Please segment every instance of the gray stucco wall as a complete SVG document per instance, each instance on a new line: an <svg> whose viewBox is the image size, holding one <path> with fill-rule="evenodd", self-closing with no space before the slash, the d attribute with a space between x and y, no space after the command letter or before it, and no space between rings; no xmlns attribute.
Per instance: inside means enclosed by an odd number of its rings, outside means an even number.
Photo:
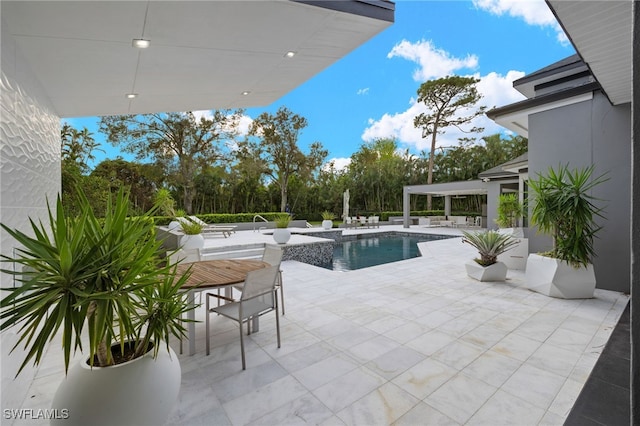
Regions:
<svg viewBox="0 0 640 426"><path fill-rule="evenodd" d="M609 180L594 190L594 195L602 200L606 206L605 219L598 222L603 226L595 242L597 257L594 261L598 288L629 292L630 286L630 235L631 117L630 105L612 106L604 95L597 91L591 100L539 113L529 116L529 178L535 178L538 173L544 173L551 166L556 167L561 164L568 164L572 168L596 165L595 176L607 172ZM538 234L533 227L529 233L530 252L537 252L551 249L551 238Z"/></svg>
<svg viewBox="0 0 640 426"><path fill-rule="evenodd" d="M501 193L501 186L505 184L509 184L518 183L518 179L509 179L507 180L500 180L490 181L487 186L487 221L486 225L487 229L497 229L498 225L496 224L496 220L498 216L497 212L498 202L498 198Z"/></svg>

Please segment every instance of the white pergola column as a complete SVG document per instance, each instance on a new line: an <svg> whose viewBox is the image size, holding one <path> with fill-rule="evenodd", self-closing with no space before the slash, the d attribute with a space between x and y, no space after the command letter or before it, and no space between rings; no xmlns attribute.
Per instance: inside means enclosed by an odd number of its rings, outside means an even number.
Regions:
<svg viewBox="0 0 640 426"><path fill-rule="evenodd" d="M403 227L405 228L409 228L410 224L410 187L403 187Z"/></svg>
<svg viewBox="0 0 640 426"><path fill-rule="evenodd" d="M444 213L447 217L451 215L451 196L449 195L445 195Z"/></svg>

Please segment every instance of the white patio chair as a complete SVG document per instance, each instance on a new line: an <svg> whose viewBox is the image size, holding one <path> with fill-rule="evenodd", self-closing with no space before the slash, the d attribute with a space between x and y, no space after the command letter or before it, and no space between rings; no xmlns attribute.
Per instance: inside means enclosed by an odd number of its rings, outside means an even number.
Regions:
<svg viewBox="0 0 640 426"><path fill-rule="evenodd" d="M279 270L278 266L271 266L266 268L249 272L243 286L241 299L237 301L213 294L207 294L206 303L206 355L210 355L210 313L216 313L238 322L241 346L242 370L246 369L244 342L243 324L246 323L250 333L250 320L275 310L278 349L281 345L280 338L279 317L277 305L276 282ZM212 308L210 308L210 297L222 298L231 302Z"/></svg>

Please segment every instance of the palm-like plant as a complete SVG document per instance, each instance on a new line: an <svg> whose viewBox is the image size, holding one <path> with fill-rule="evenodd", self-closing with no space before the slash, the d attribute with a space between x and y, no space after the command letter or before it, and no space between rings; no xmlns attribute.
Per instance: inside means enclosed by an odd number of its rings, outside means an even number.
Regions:
<svg viewBox="0 0 640 426"><path fill-rule="evenodd" d="M275 219L275 222L276 228L287 228L292 219L291 215L287 213L281 213L283 214L279 214Z"/></svg>
<svg viewBox="0 0 640 426"><path fill-rule="evenodd" d="M517 194L511 193L500 194L498 199L497 208L497 214L496 223L502 228L512 228L516 226L519 217L523 215L524 209L518 198Z"/></svg>
<svg viewBox="0 0 640 426"><path fill-rule="evenodd" d="M519 243L509 235L500 233L496 231L490 230L491 231L477 232L462 231L464 236L463 243L467 243L476 248L481 258L473 259L482 266L489 266L496 263L498 256Z"/></svg>
<svg viewBox="0 0 640 426"><path fill-rule="evenodd" d="M183 232L187 235L197 235L201 233L204 226L187 218L184 218L180 223L181 228Z"/></svg>
<svg viewBox="0 0 640 426"><path fill-rule="evenodd" d="M331 220L331 221L335 219L335 214L329 211L323 211L321 214L322 219L325 220Z"/></svg>
<svg viewBox="0 0 640 426"><path fill-rule="evenodd" d="M595 254L593 243L594 236L602 228L595 223L595 217L603 217L603 209L596 205L597 199L590 194L593 188L608 179L605 174L593 179L594 166L580 169L569 170L567 165L563 165L556 170L550 167L546 175L538 174L538 178L528 182L533 194L533 206L531 218L532 223L538 226L539 231L550 234L553 239L553 249L547 255L567 262L575 267L588 265Z"/></svg>
<svg viewBox="0 0 640 426"><path fill-rule="evenodd" d="M61 328L66 373L69 367L71 348L83 350L82 333L87 329L90 364L104 367L142 356L152 348L156 357L163 340L169 350L169 335L183 336L185 331L180 317L190 308L179 291L187 276L177 278L175 264L164 265L159 257L161 242L155 239L152 212L136 218L128 217L128 194L121 190L113 201L109 199L106 217L100 220L95 216L89 202L83 194L79 194L81 215L74 217L66 216L59 196L56 205L56 215L49 209L49 225L30 221L34 237L1 225L21 246L15 258L2 255L3 261L18 264L16 271L3 268L2 272L16 276L21 286L8 290L9 294L0 301L2 323L0 329L19 325L20 337L15 348L23 343L28 353L17 374L32 360L37 366L51 340ZM134 350L130 353L124 349L132 346ZM116 362L114 355L123 360Z"/></svg>

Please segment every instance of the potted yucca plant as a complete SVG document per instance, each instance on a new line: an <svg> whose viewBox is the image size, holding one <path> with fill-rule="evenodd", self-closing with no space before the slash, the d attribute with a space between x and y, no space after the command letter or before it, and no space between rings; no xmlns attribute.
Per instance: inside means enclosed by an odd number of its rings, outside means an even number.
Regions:
<svg viewBox="0 0 640 426"><path fill-rule="evenodd" d="M498 256L518 244L517 240L513 239L510 235L491 230L487 231L473 232L463 230L463 243L469 244L478 250L480 257L475 259L471 262L466 262L465 267L468 275L473 278L480 281L505 281L508 267L502 262L498 261Z"/></svg>
<svg viewBox="0 0 640 426"><path fill-rule="evenodd" d="M323 220L322 223L322 227L326 230L332 229L333 227L333 221L335 218L335 214L329 211L323 211L321 214Z"/></svg>
<svg viewBox="0 0 640 426"><path fill-rule="evenodd" d="M597 205L599 200L592 195L593 188L607 180L606 174L593 178L594 166L570 170L566 164L555 169L550 167L546 174L538 174L536 179L530 179L529 186L531 190L532 202L531 223L538 226L538 231L551 235L553 244L550 251L538 254L530 254L527 261L526 274L527 284L530 289L552 297L567 298L593 298L596 282L592 261L595 254L593 241L597 233L601 228L596 222L597 217L603 218L603 208Z"/></svg>
<svg viewBox="0 0 640 426"><path fill-rule="evenodd" d="M203 234L202 236L203 225L193 221L187 217L184 216L179 218L180 220L180 228L184 234L180 239L180 247L185 250L202 249L204 246L205 240Z"/></svg>
<svg viewBox="0 0 640 426"><path fill-rule="evenodd" d="M292 218L290 214L286 213L283 213L278 215L275 219L275 223L276 229L274 229L273 236L274 240L279 244L286 244L291 236L290 230L288 228L290 222Z"/></svg>
<svg viewBox="0 0 640 426"><path fill-rule="evenodd" d="M79 193L80 214L76 217L66 216L59 196L54 214L49 207L49 223L31 221L31 235L2 225L3 229L14 238L20 247L14 257L2 256L4 262L13 264L1 272L15 276L20 286L7 290L1 301L1 330L14 329L19 337L16 347L23 346L27 354L17 374L29 363L39 364L51 340L60 334L66 375L53 400L53 408L68 410L69 417L51 422L62 421L66 424L93 425L164 424L177 398L180 387L181 371L177 357L169 345L170 336L183 337L184 331L182 315L190 309L180 289L187 277L176 277L176 264L167 264L160 258L161 242L155 239L152 211L139 217L128 217L129 195L121 190L114 199L109 197L105 218L96 218L87 197ZM87 350L87 357L70 369L71 351Z"/></svg>
<svg viewBox="0 0 640 426"><path fill-rule="evenodd" d="M498 232L510 235L518 239L518 243L507 252L499 256L499 260L505 263L508 269L525 270L528 253L528 239L524 237L524 231L519 223L519 219L525 214L525 206L519 201L518 194L514 193L506 193L498 195L497 206L497 217L495 221L499 227Z"/></svg>

